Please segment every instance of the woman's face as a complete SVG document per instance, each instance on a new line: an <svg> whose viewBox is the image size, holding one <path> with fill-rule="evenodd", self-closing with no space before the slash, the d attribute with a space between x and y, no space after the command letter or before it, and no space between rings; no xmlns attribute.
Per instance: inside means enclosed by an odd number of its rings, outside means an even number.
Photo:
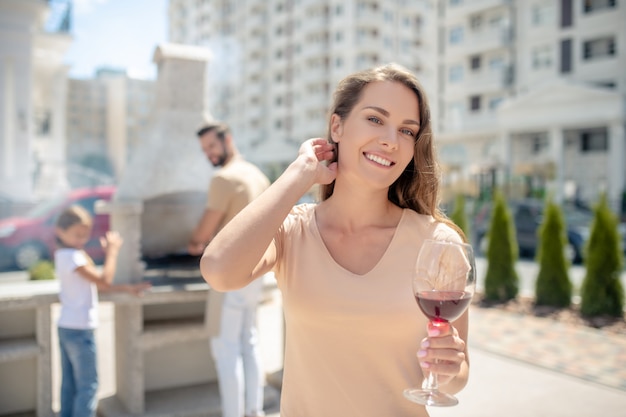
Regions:
<svg viewBox="0 0 626 417"><path fill-rule="evenodd" d="M331 131L332 139L339 144L338 175L353 175L381 188L388 188L402 173L413 157L415 140L420 126L418 99L413 91L399 82L381 81L368 84L363 91L361 97L345 120L341 120L336 114L331 117Z"/></svg>

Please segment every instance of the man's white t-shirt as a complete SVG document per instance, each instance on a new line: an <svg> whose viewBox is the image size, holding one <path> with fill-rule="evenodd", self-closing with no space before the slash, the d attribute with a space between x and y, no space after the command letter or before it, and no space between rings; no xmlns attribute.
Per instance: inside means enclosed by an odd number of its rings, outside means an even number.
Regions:
<svg viewBox="0 0 626 417"><path fill-rule="evenodd" d="M73 329L95 329L98 325L98 291L96 285L79 275L76 271L77 268L87 265L90 261L84 251L70 248L64 248L55 251L55 269L57 277L60 281L60 291L59 296L61 303L61 309L60 316L57 323L59 327Z"/></svg>

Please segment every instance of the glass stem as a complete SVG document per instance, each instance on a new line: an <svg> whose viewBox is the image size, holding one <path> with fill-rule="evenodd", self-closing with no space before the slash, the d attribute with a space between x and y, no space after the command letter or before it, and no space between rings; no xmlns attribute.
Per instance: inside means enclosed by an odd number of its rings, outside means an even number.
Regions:
<svg viewBox="0 0 626 417"><path fill-rule="evenodd" d="M437 374L432 372L428 372L428 374L425 378L422 385L422 389L433 391L438 390L438 379ZM432 320L428 322L428 328L429 332L436 330L440 332L440 334L449 331L449 322L445 321L434 321ZM436 359L433 363L437 363Z"/></svg>
<svg viewBox="0 0 626 417"><path fill-rule="evenodd" d="M428 372L428 374L424 380L422 385L422 389L431 391L435 391L438 390L438 375L432 372Z"/></svg>

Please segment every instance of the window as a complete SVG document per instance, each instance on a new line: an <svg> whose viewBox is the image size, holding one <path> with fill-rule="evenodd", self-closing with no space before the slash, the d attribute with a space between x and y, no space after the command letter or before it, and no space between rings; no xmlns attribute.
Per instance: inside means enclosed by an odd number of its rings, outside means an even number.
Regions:
<svg viewBox="0 0 626 417"><path fill-rule="evenodd" d="M470 28L474 31L476 31L480 29L482 25L482 16L478 15L476 15L470 17Z"/></svg>
<svg viewBox="0 0 626 417"><path fill-rule="evenodd" d="M502 102L503 101L503 97L494 97L489 100L489 109L492 111L496 110Z"/></svg>
<svg viewBox="0 0 626 417"><path fill-rule="evenodd" d="M549 148L549 139L547 133L540 133L542 134L537 134L532 137L532 155L536 155L540 154Z"/></svg>
<svg viewBox="0 0 626 417"><path fill-rule="evenodd" d="M606 128L600 128L598 129L591 129L586 131L582 131L580 135L581 141L581 152L608 151L608 137Z"/></svg>
<svg viewBox="0 0 626 417"><path fill-rule="evenodd" d="M549 45L544 45L533 48L532 53L532 69L539 69L550 68L552 65L552 49Z"/></svg>
<svg viewBox="0 0 626 417"><path fill-rule="evenodd" d="M585 14L589 14L603 9L612 8L616 8L616 0L585 0L584 3L583 10Z"/></svg>
<svg viewBox="0 0 626 417"><path fill-rule="evenodd" d="M470 57L470 68L473 70L479 70L481 66L481 58L479 55L475 55L475 56Z"/></svg>
<svg viewBox="0 0 626 417"><path fill-rule="evenodd" d="M601 88L610 89L615 89L616 85L616 82L614 81L597 81L591 84Z"/></svg>
<svg viewBox="0 0 626 417"><path fill-rule="evenodd" d="M476 112L480 110L481 106L481 97L479 96L471 96L470 99L470 109L472 112Z"/></svg>
<svg viewBox="0 0 626 417"><path fill-rule="evenodd" d="M449 80L451 83L458 82L462 81L463 77L463 66L461 65L454 65L449 68Z"/></svg>
<svg viewBox="0 0 626 417"><path fill-rule="evenodd" d="M615 56L616 52L615 43L615 39L612 37L607 37L603 38L597 39L583 42L583 58L586 60L591 60L604 57Z"/></svg>
<svg viewBox="0 0 626 417"><path fill-rule="evenodd" d="M561 0L561 28L571 27L573 24L573 11L572 0Z"/></svg>
<svg viewBox="0 0 626 417"><path fill-rule="evenodd" d="M536 27L543 26L547 26L554 25L555 19L555 13L554 3L551 1L533 5L531 11L531 25Z"/></svg>
<svg viewBox="0 0 626 417"><path fill-rule="evenodd" d="M462 42L463 40L463 27L455 27L450 30L449 37L449 43L452 44L457 44Z"/></svg>
<svg viewBox="0 0 626 417"><path fill-rule="evenodd" d="M489 66L490 70L496 71L501 69L504 68L504 59L501 57L494 57L489 60Z"/></svg>
<svg viewBox="0 0 626 417"><path fill-rule="evenodd" d="M409 40L405 39L403 39L400 46L401 48L401 52L404 53L409 54L411 50L411 43Z"/></svg>
<svg viewBox="0 0 626 417"><path fill-rule="evenodd" d="M572 39L565 39L561 40L560 49L561 54L560 71L562 73L570 73L572 70Z"/></svg>

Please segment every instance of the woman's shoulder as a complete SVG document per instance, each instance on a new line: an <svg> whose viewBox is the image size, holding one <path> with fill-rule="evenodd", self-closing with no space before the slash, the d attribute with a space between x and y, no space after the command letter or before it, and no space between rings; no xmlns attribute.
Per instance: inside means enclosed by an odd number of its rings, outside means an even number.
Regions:
<svg viewBox="0 0 626 417"><path fill-rule="evenodd" d="M317 204L315 203L301 203L293 206L292 211L291 209L290 215L303 216L311 216Z"/></svg>
<svg viewBox="0 0 626 417"><path fill-rule="evenodd" d="M288 233L293 230L301 230L311 225L315 218L314 216L316 204L308 203L294 205L291 210L283 222L281 229L282 232L286 232Z"/></svg>
<svg viewBox="0 0 626 417"><path fill-rule="evenodd" d="M461 236L447 223L437 220L431 215L422 214L410 209L404 209L404 216L408 225L408 229L412 230L422 236L439 240L462 241Z"/></svg>

